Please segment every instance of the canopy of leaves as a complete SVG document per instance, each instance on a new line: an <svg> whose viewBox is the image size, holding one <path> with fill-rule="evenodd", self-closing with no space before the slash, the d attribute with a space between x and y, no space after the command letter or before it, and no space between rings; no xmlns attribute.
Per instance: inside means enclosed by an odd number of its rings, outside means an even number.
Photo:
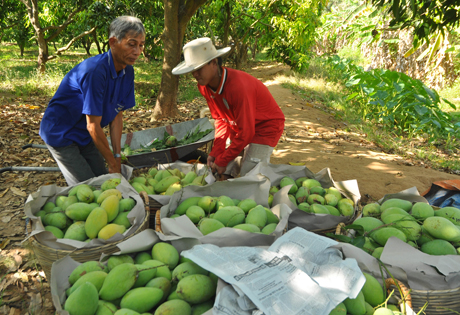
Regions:
<svg viewBox="0 0 460 315"><path fill-rule="evenodd" d="M460 17L460 1L456 0L369 0L367 1L378 7L385 7L388 13L391 13L390 27L402 28L414 27L415 42L417 40L428 41L429 36L440 31L451 30L459 25Z"/></svg>

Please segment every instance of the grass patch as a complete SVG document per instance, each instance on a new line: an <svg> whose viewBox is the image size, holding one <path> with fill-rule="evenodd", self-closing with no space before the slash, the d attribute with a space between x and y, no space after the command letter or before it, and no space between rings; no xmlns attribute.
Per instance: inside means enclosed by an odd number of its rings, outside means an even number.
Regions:
<svg viewBox="0 0 460 315"><path fill-rule="evenodd" d="M46 65L46 71L43 75L37 72L37 62L38 48L27 48L21 58L19 48L15 45L7 43L0 44L0 94L3 94L26 98L39 96L51 99L63 78L73 67L84 60L89 57L83 48L70 49L56 59L48 61ZM142 55L134 65L135 73L135 88L136 108L154 108L161 81L162 65L162 61L146 61ZM180 77L178 96L178 103L188 102L201 95L196 87L196 80L190 75ZM91 50L92 57L98 54L94 46ZM51 54L54 47L49 47Z"/></svg>
<svg viewBox="0 0 460 315"><path fill-rule="evenodd" d="M278 81L282 82L283 86L290 89L301 98L334 115L336 119L347 122L350 129L366 135L366 140L372 142L386 153L397 154L408 160L440 170L451 173L460 173L460 151L458 140L454 138L438 139L431 141L422 137L411 137L398 135L390 130L385 130L380 126L360 118L353 109L351 102L346 101L348 90L340 80L340 73L335 73L318 59L313 60L308 70L301 74L295 73L277 77ZM460 114L455 113L455 117L460 119Z"/></svg>

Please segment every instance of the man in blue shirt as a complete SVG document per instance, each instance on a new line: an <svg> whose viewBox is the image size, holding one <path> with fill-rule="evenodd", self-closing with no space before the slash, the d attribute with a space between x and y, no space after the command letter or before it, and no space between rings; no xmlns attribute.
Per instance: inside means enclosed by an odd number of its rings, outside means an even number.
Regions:
<svg viewBox="0 0 460 315"><path fill-rule="evenodd" d="M135 106L134 87L134 72L133 65L142 52L145 41L145 30L141 21L137 18L129 16L122 16L115 19L109 27L109 51L100 55L86 59L67 73L49 104L42 119L39 133L56 161L69 186L74 185L82 181L107 173L105 162L108 166L108 173L121 173L121 139L123 124L123 111ZM102 128L109 125L112 153L107 139Z"/></svg>

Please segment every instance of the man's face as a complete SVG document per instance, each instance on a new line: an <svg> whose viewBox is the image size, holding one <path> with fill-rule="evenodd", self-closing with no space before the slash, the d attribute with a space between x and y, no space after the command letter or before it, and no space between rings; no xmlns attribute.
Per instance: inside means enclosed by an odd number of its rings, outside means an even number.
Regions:
<svg viewBox="0 0 460 315"><path fill-rule="evenodd" d="M213 61L212 61L201 68L192 72L193 77L197 80L198 84L203 86L208 85L211 81L213 79L216 77L217 69L217 65L214 59Z"/></svg>
<svg viewBox="0 0 460 315"><path fill-rule="evenodd" d="M127 34L120 42L114 37L110 38L109 41L114 62L116 71L120 71L128 65L133 65L143 51L145 42L145 34L137 34L133 32Z"/></svg>

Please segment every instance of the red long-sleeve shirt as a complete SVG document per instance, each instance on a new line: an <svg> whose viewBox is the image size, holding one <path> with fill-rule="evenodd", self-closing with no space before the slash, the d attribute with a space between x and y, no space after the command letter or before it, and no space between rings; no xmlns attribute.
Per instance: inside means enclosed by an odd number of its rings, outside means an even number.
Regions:
<svg viewBox="0 0 460 315"><path fill-rule="evenodd" d="M283 131L285 118L283 113L266 86L259 80L245 72L228 68L223 68L222 78L218 90L214 91L207 86L198 85L199 90L206 99L212 116L215 120L215 140L210 155L215 157L215 164L224 167L231 161L236 158L246 145L253 143L267 145L275 147ZM231 140L230 146L225 149L227 137Z"/></svg>

